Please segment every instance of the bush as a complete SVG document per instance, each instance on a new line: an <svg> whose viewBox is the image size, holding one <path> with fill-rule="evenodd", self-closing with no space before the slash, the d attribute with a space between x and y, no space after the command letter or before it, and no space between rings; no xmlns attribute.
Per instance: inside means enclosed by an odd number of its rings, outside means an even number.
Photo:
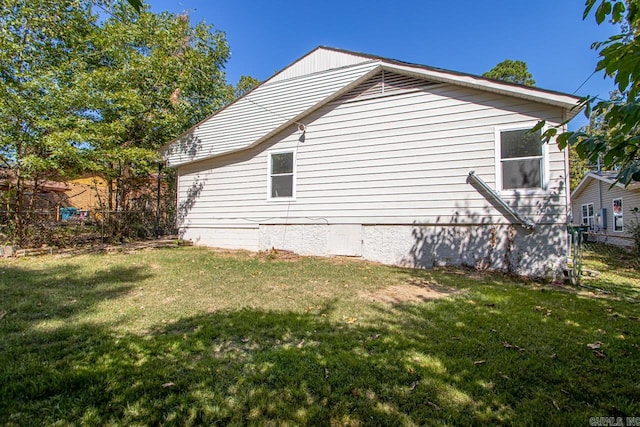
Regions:
<svg viewBox="0 0 640 427"><path fill-rule="evenodd" d="M638 254L640 254L640 208L636 207L630 210L635 218L630 221L630 224L626 226L627 230L631 235L634 240L635 245L635 249Z"/></svg>

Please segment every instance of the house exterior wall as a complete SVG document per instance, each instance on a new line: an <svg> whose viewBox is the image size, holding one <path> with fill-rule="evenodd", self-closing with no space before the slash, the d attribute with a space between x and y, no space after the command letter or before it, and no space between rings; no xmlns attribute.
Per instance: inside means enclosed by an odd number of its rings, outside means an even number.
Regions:
<svg viewBox="0 0 640 427"><path fill-rule="evenodd" d="M427 85L421 80L414 80L392 90L372 96L368 82L301 120L308 127L303 136L297 126L292 126L256 147L206 161L186 165L178 169L178 224L185 237L206 245L252 249L288 249L302 254L321 255L339 254L335 246L342 236L349 241L341 248L352 256L361 242L360 256L381 262L426 267L445 262L505 269L528 275L548 275L549 271L558 271L564 259L567 204L565 154L550 143L547 160L548 190L503 192L502 197L519 213L538 224L535 234L526 233L518 226L512 226L507 218L467 181L469 171L473 170L492 187L496 187L496 131L503 128L532 127L541 118L554 125L563 120L562 109L447 84ZM268 201L268 157L271 150L295 150L295 200Z"/></svg>
<svg viewBox="0 0 640 427"><path fill-rule="evenodd" d="M636 207L640 208L640 189L625 189L618 186L611 188L609 183L597 179L591 178L583 190L572 199L572 222L576 224L580 224L582 219L581 212L583 204L593 203L596 215L600 209L606 209L606 227L600 227L598 223L595 226L591 236L599 242L626 247L633 247L634 241L631 236L626 227L634 217L630 210ZM614 231L613 199L623 199L623 232L618 232Z"/></svg>
<svg viewBox="0 0 640 427"><path fill-rule="evenodd" d="M363 63L342 68L326 70L308 75L294 76L288 79L272 79L262 84L259 88L236 101L193 128L163 150L164 154L169 166L176 167L189 162L213 156L218 156L244 148L285 124L291 119L341 90L348 90L349 85L361 78L366 78L368 74L380 66L378 61L368 61Z"/></svg>
<svg viewBox="0 0 640 427"><path fill-rule="evenodd" d="M341 68L366 62L371 62L371 59L360 55L342 52L338 55L334 50L317 49L284 69L268 80L271 82L275 82L312 74L332 69Z"/></svg>
<svg viewBox="0 0 640 427"><path fill-rule="evenodd" d="M67 199L65 205L75 207L81 210L95 210L103 208L106 204L107 196L107 184L101 177L84 177L67 181L68 188L66 192Z"/></svg>

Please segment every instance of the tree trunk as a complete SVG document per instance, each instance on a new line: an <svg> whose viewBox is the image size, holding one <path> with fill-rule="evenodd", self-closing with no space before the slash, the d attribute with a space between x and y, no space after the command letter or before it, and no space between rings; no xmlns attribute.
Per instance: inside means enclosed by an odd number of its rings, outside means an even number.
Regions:
<svg viewBox="0 0 640 427"><path fill-rule="evenodd" d="M23 208L24 208L24 185L22 176L19 166L16 170L15 201L14 221L15 229L13 239L13 243L21 244L24 236Z"/></svg>

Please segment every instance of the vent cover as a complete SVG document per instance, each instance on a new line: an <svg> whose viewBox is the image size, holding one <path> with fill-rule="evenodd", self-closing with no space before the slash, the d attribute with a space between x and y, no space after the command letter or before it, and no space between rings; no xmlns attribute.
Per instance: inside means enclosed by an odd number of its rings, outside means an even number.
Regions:
<svg viewBox="0 0 640 427"><path fill-rule="evenodd" d="M440 83L428 81L383 70L379 73L345 94L340 98L339 102L350 102L384 96L423 90Z"/></svg>

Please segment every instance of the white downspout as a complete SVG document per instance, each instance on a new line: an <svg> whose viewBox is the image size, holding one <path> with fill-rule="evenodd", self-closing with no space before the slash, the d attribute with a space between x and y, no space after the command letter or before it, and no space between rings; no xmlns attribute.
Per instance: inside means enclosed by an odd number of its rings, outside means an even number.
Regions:
<svg viewBox="0 0 640 427"><path fill-rule="evenodd" d="M475 171L471 170L469 173L469 178L471 178L493 197L495 201L497 201L499 205L518 221L517 222L525 228L531 230L535 230L536 224L529 220L525 219L509 205L501 198L499 194L492 189L487 183L475 174Z"/></svg>

